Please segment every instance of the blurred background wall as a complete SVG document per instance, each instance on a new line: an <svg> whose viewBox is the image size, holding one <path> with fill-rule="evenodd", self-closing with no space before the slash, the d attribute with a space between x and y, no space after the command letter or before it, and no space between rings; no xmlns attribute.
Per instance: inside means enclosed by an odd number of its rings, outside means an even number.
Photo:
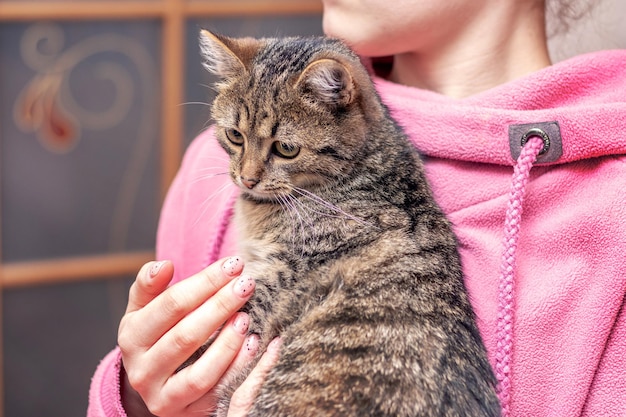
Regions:
<svg viewBox="0 0 626 417"><path fill-rule="evenodd" d="M161 202L188 142L206 126L211 93L207 86L211 81L200 65L197 44L198 29L205 26L230 35L268 36L321 33L321 3L317 0L0 0L0 301L2 308L0 365L4 382L0 386L0 416L85 416L89 380L98 362L115 344L117 326L125 307L128 288L138 268L153 256L154 237ZM626 47L626 31L621 21L626 17L626 4L620 0L604 0L588 18L550 40L555 60L596 49Z"/></svg>

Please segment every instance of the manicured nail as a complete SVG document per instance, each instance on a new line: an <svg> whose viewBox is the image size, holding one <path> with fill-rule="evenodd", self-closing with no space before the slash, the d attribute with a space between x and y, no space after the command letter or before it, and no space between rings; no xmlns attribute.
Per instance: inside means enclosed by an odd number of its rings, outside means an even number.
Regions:
<svg viewBox="0 0 626 417"><path fill-rule="evenodd" d="M165 263L165 261L157 261L159 262L154 262L150 268L149 273L150 277L152 278L156 277L162 268Z"/></svg>
<svg viewBox="0 0 626 417"><path fill-rule="evenodd" d="M255 334L251 334L246 338L245 345L246 350L250 353L253 354L257 352L259 347L259 337Z"/></svg>
<svg viewBox="0 0 626 417"><path fill-rule="evenodd" d="M249 325L249 316L245 313L238 313L237 316L234 321L234 327L239 333L244 334L247 332Z"/></svg>
<svg viewBox="0 0 626 417"><path fill-rule="evenodd" d="M282 344L282 340L280 337L276 337L268 344L267 351L273 352L277 352L280 348Z"/></svg>
<svg viewBox="0 0 626 417"><path fill-rule="evenodd" d="M238 278L234 285L234 289L235 293L241 297L245 297L251 294L255 287L255 281L251 276L247 275L243 275Z"/></svg>
<svg viewBox="0 0 626 417"><path fill-rule="evenodd" d="M241 258L236 256L226 259L222 266L223 271L230 276L234 276L241 271L243 267L243 263Z"/></svg>

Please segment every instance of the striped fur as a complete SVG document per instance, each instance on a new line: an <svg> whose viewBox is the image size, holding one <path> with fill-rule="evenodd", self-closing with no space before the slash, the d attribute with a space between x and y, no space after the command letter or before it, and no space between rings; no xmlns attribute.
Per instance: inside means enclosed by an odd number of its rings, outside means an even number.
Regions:
<svg viewBox="0 0 626 417"><path fill-rule="evenodd" d="M498 416L499 412L492 373L464 286L456 243L450 225L432 198L419 156L378 98L370 79L358 58L341 42L327 38L233 39L202 31L201 44L207 68L221 76L212 110L219 141L230 157L230 175L242 191L236 207L236 222L241 230L240 244L246 260L246 270L258 280L255 295L245 308L251 314L251 331L261 334L263 347L278 334L284 338L280 358L259 393L250 416ZM246 376L247 370L225 390L218 415L226 415L230 390Z"/></svg>

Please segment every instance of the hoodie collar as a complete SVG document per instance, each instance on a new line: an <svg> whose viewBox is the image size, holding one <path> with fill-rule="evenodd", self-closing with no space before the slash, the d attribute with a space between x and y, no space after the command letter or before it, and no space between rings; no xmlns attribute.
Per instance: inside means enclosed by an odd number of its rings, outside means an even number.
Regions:
<svg viewBox="0 0 626 417"><path fill-rule="evenodd" d="M512 166L516 163L509 146L509 126L542 122L558 122L563 143L561 157L549 163L558 164L605 155L626 154L626 84L626 51L614 50L591 53L572 58L492 89L463 99L454 99L432 92L397 84L375 77L375 83L383 101L390 109L391 114L404 129L422 154L433 157Z"/></svg>

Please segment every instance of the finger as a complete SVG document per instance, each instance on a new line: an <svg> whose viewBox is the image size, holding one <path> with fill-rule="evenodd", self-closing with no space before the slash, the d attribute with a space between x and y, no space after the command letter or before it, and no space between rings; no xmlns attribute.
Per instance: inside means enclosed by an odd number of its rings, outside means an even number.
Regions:
<svg viewBox="0 0 626 417"><path fill-rule="evenodd" d="M245 341L249 323L249 315L240 311L228 320L216 339L196 362L175 374L166 382L163 391L173 403L192 404L193 409L202 410L215 404L205 403L215 398L211 395L207 395L222 379L226 371L231 365L241 349Z"/></svg>
<svg viewBox="0 0 626 417"><path fill-rule="evenodd" d="M199 348L229 319L233 320L233 315L240 320L233 323L240 330L245 326L245 331L239 334L236 339L226 337L220 332L217 339L210 348L211 352L219 352L222 346L229 353L225 365L228 366L240 348L249 322L248 315L235 315L252 295L255 284L254 280L248 275L242 275L230 284L220 290L216 294L185 317L165 334L149 349L148 354L151 359L160 362L162 370L172 373ZM225 326L227 337L230 333L230 326ZM224 373L225 369L219 368L219 378ZM226 356L223 351L219 354ZM206 351L203 356L208 356Z"/></svg>
<svg viewBox="0 0 626 417"><path fill-rule="evenodd" d="M258 352L259 348L259 336L255 334L249 334L246 338L237 355L226 372L227 376L232 374L241 372L256 356Z"/></svg>
<svg viewBox="0 0 626 417"><path fill-rule="evenodd" d="M141 309L167 288L167 284L171 281L173 273L173 267L170 261L160 261L156 262L149 262L143 265L129 291L129 298L126 313L129 313Z"/></svg>
<svg viewBox="0 0 626 417"><path fill-rule="evenodd" d="M246 416L250 410L259 391L269 372L277 361L279 357L281 341L280 338L276 338L269 344L267 349L256 366L247 378L242 384L234 393L231 399L227 417L235 417Z"/></svg>
<svg viewBox="0 0 626 417"><path fill-rule="evenodd" d="M240 373L255 357L259 347L259 337L255 334L250 334L244 340L239 352L231 364L220 382L231 380L235 373ZM211 414L217 408L218 395L215 389L211 389L210 391L188 406L186 410L192 413L201 413L201 415ZM200 369L196 370L203 375L209 375L213 368L212 364L208 363L211 360L207 360L206 362L195 365ZM206 364L209 368L207 369L201 368ZM222 355L218 359L222 359Z"/></svg>
<svg viewBox="0 0 626 417"><path fill-rule="evenodd" d="M132 334L133 341L141 347L149 348L153 345L167 332L182 319L187 316L214 295L243 270L243 260L239 257L232 257L217 262L200 272L166 289L143 308L133 312L133 317L128 319L124 318L123 322L128 321L130 327L127 331ZM230 310L228 314L221 316L221 324L236 311L238 307ZM226 297L222 294L214 302L219 302Z"/></svg>

